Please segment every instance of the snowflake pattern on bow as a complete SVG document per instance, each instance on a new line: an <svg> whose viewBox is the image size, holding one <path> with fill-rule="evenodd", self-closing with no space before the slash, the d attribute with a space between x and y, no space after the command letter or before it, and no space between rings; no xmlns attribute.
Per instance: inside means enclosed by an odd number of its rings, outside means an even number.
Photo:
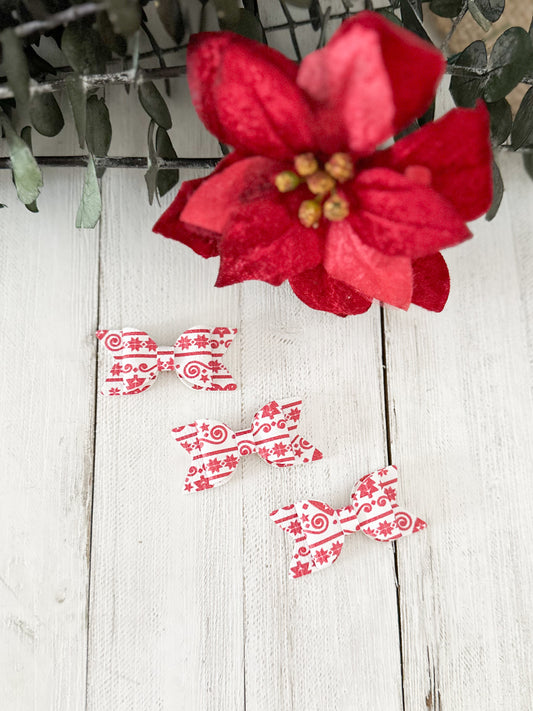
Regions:
<svg viewBox="0 0 533 711"><path fill-rule="evenodd" d="M211 329L202 326L189 329L179 336L174 346L160 348L145 332L132 328L125 328L121 330L98 330L96 336L113 355L115 360L100 394L117 395L138 394L148 389L155 381L159 372L166 370L174 370L182 382L192 389L210 391L235 390L237 386L230 374L221 362L222 357L231 344L237 330L226 327L218 327Z"/></svg>
<svg viewBox="0 0 533 711"><path fill-rule="evenodd" d="M236 469L241 456L255 452L265 461L278 467L286 467L318 460L322 458L322 453L296 432L301 412L301 400L292 400L272 401L259 410L254 417L251 428L235 432L221 422L198 420L191 424L173 429L176 441L191 455L193 462L189 469L184 485L184 491L190 494L226 483Z"/></svg>
<svg viewBox="0 0 533 711"><path fill-rule="evenodd" d="M392 541L404 536L423 530L427 525L421 518L415 517L399 507L396 500L398 469L393 465L363 476L356 485L351 495L351 504L341 509L335 509L324 503L317 501L300 501L283 508L273 511L270 515L274 522L295 539L293 556L290 566L290 577L297 578L318 571L332 564L338 557L342 549L346 535L359 531L379 542Z"/></svg>

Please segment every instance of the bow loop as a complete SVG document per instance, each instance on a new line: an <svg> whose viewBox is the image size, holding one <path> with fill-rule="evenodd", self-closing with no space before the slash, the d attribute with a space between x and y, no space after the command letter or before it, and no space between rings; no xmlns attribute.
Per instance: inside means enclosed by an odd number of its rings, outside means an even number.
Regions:
<svg viewBox="0 0 533 711"><path fill-rule="evenodd" d="M212 330L205 328L198 327L189 329L182 334L175 343L174 352L175 366L177 374L184 383L193 389L210 391L221 390L235 390L237 386L230 374L222 363L222 357L233 341L233 336L237 333L237 329L218 327Z"/></svg>
<svg viewBox="0 0 533 711"><path fill-rule="evenodd" d="M109 395L138 394L148 389L155 379L158 371L157 360L157 345L145 332L132 328L127 328L120 330L98 330L96 336L114 356L114 362L101 393Z"/></svg>
<svg viewBox="0 0 533 711"><path fill-rule="evenodd" d="M184 485L184 491L188 493L201 491L221 485L233 474L241 457L236 434L229 428L221 422L205 420L198 420L192 424L172 429L176 440L190 455L192 459Z"/></svg>
<svg viewBox="0 0 533 711"><path fill-rule="evenodd" d="M271 401L255 414L251 428L234 432L223 423L206 420L199 420L187 426L174 428L173 432L176 440L191 455L193 462L185 479L184 492L194 492L217 486L226 482L235 470L241 456L256 453L266 462L279 467L288 467L298 463L308 463L322 458L321 452L299 435L296 430L301 411L301 400L293 400Z"/></svg>
<svg viewBox="0 0 533 711"><path fill-rule="evenodd" d="M159 347L145 332L132 328L125 328L121 330L101 330L96 333L97 337L114 356L114 363L100 393L110 395L136 394L146 390L153 384L159 372L166 370L174 370L182 382L193 389L210 391L221 390L235 390L237 386L221 361L225 351L231 344L237 330L224 327L218 327L211 329L199 327L189 329L180 336L173 347Z"/></svg>
<svg viewBox="0 0 533 711"><path fill-rule="evenodd" d="M289 430L289 422L281 404L271 401L254 415L251 433L258 455L268 463L281 467L294 465L295 461L291 440L291 430Z"/></svg>
<svg viewBox="0 0 533 711"><path fill-rule="evenodd" d="M397 479L397 470L395 466L390 466L362 477L354 488L352 495L352 504L340 509L333 509L329 505L316 501L300 501L281 509L273 511L270 515L274 522L295 539L295 545L290 567L290 576L295 578L315 572L332 564L338 557L343 547L345 536L360 530L368 536L382 542L394 540L401 537L424 529L427 525L424 521L399 508L396 501Z"/></svg>

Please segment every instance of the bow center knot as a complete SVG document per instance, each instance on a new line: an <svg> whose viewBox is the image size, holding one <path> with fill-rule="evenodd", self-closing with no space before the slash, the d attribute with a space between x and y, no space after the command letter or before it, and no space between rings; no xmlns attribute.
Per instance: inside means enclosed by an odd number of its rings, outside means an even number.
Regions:
<svg viewBox="0 0 533 711"><path fill-rule="evenodd" d="M348 506L334 511L335 517L342 530L343 534L347 535L348 534L355 533L359 528L355 508L352 504Z"/></svg>
<svg viewBox="0 0 533 711"><path fill-rule="evenodd" d="M162 346L157 348L157 365L158 371L174 370L175 366L174 355L174 347L166 347Z"/></svg>
<svg viewBox="0 0 533 711"><path fill-rule="evenodd" d="M235 433L235 441L238 448L239 455L242 456L258 452L257 451L257 446L253 436L253 428L251 427L249 428Z"/></svg>

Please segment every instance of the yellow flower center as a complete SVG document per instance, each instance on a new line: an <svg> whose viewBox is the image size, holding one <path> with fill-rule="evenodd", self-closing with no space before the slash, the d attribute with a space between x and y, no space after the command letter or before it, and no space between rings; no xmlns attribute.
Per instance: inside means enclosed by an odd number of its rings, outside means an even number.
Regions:
<svg viewBox="0 0 533 711"><path fill-rule="evenodd" d="M346 218L349 213L349 202L337 192L337 183L344 183L354 177L354 168L353 161L350 155L345 153L336 153L332 155L322 168L313 153L304 153L295 157L294 162L295 171L285 170L275 176L274 181L277 189L282 193L291 191L304 183L315 198L304 200L299 207L298 218L304 226L317 228L322 217L330 221L340 221Z"/></svg>

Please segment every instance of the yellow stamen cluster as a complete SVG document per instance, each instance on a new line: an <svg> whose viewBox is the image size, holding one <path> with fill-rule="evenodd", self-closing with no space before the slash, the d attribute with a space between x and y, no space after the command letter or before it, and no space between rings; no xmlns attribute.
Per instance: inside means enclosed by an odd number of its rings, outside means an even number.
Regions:
<svg viewBox="0 0 533 711"><path fill-rule="evenodd" d="M311 153L305 153L297 156L294 160L294 171L286 170L276 175L274 181L277 188L280 192L290 192L305 183L308 189L315 197L311 199L304 200L299 207L298 216L300 221L304 226L317 228L321 217L331 221L340 221L346 218L349 213L349 205L347 200L337 192L337 183L343 183L354 177L354 167L351 155L344 153L334 153L321 169L318 159Z"/></svg>

